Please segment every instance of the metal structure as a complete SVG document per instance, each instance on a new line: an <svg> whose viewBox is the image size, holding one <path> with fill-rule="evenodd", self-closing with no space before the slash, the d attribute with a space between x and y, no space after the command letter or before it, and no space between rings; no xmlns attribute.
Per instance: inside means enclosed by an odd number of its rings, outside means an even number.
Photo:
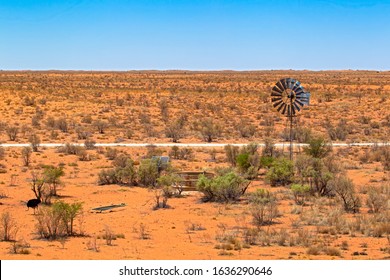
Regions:
<svg viewBox="0 0 390 280"><path fill-rule="evenodd" d="M300 112L303 107L309 105L310 97L310 93L305 91L300 82L294 79L290 78L285 78L278 81L272 89L271 94L271 100L275 109L279 112L287 117L290 124L290 160L292 160L293 154L293 120L297 113Z"/></svg>

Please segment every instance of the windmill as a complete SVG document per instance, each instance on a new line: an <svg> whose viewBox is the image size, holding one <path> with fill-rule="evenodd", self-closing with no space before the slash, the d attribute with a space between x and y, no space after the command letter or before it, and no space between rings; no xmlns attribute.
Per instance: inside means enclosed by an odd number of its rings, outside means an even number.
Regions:
<svg viewBox="0 0 390 280"><path fill-rule="evenodd" d="M289 138L290 142L290 160L292 160L293 154L293 120L297 113L301 111L302 107L309 105L310 97L310 93L305 91L300 82L294 79L290 78L285 78L278 81L272 89L271 94L271 100L274 108L279 112L287 117L289 122L290 132Z"/></svg>

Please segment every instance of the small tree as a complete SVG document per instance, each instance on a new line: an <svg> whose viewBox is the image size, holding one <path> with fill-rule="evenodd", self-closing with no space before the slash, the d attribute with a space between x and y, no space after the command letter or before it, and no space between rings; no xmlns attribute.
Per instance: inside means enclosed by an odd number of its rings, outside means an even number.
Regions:
<svg viewBox="0 0 390 280"><path fill-rule="evenodd" d="M14 126L9 126L6 128L6 132L8 136L10 141L15 141L17 137L17 135L19 131L18 127Z"/></svg>
<svg viewBox="0 0 390 280"><path fill-rule="evenodd" d="M38 149L40 145L40 137L38 135L34 134L32 134L29 138L30 145L32 149L33 152L38 152Z"/></svg>
<svg viewBox="0 0 390 280"><path fill-rule="evenodd" d="M181 121L179 120L175 120L177 121L170 122L166 124L165 131L166 136L172 139L172 142L177 143L184 135L184 129Z"/></svg>
<svg viewBox="0 0 390 280"><path fill-rule="evenodd" d="M65 228L67 235L70 236L74 235L74 221L77 216L81 213L82 209L82 203L78 202L70 204L66 203L62 201L58 201L52 205L53 209L57 212L57 211L61 213L62 221L63 224Z"/></svg>
<svg viewBox="0 0 390 280"><path fill-rule="evenodd" d="M60 167L48 166L44 169L44 172L45 182L50 185L50 194L53 196L57 196L57 187L61 185L61 181L60 178L65 174L63 168L64 167Z"/></svg>
<svg viewBox="0 0 390 280"><path fill-rule="evenodd" d="M222 132L222 127L211 118L205 118L194 124L196 128L200 133L205 141L211 143L215 138L220 136Z"/></svg>
<svg viewBox="0 0 390 280"><path fill-rule="evenodd" d="M105 129L108 127L108 123L104 121L100 120L96 120L94 123L94 125L97 129L100 134L104 134Z"/></svg>
<svg viewBox="0 0 390 280"><path fill-rule="evenodd" d="M30 162L31 162L31 158L32 150L30 147L24 147L22 150L22 158L24 166L29 166Z"/></svg>
<svg viewBox="0 0 390 280"><path fill-rule="evenodd" d="M45 176L44 178L43 174L39 174L36 172L32 172L31 185L31 189L34 193L37 199L41 200L43 204L50 204L51 202L51 198L52 196L50 190L45 181Z"/></svg>

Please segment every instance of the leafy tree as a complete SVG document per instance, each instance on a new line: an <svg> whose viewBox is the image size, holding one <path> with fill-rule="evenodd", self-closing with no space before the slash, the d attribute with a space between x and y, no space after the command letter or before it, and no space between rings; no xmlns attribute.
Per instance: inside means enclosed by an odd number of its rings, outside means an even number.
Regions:
<svg viewBox="0 0 390 280"><path fill-rule="evenodd" d="M70 236L74 235L74 221L77 216L81 213L82 209L82 203L78 202L70 204L62 201L58 201L53 204L52 207L53 208L55 212L57 212L61 213L62 222L65 228L67 235Z"/></svg>
<svg viewBox="0 0 390 280"><path fill-rule="evenodd" d="M50 166L46 166L43 173L45 182L50 185L50 194L53 196L57 196L57 189L61 184L62 183L60 179L65 174L62 166L58 167Z"/></svg>

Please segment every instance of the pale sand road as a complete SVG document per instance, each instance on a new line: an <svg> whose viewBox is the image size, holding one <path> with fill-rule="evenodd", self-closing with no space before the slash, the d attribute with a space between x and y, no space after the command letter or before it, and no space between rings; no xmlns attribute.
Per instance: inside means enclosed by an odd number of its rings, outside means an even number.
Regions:
<svg viewBox="0 0 390 280"><path fill-rule="evenodd" d="M218 147L223 147L227 145L242 146L249 144L247 143L96 143L95 147L128 147L132 148L141 147L146 147L151 145L159 147L170 147L174 146L183 147L203 147L207 148ZM390 146L390 142L380 143L369 142L357 143L343 143L340 142L336 143L329 143L334 147L363 146ZM16 148L21 147L25 147L30 146L30 143L4 143L0 145L0 146L6 148L10 148L14 147ZM64 146L64 143L42 143L38 146L52 148ZM276 143L275 146L278 147L288 147L290 143L287 142L283 143ZM309 145L304 143L293 143L294 147L303 147ZM84 146L84 143L69 143L78 146ZM264 146L264 143L256 143L260 146Z"/></svg>

